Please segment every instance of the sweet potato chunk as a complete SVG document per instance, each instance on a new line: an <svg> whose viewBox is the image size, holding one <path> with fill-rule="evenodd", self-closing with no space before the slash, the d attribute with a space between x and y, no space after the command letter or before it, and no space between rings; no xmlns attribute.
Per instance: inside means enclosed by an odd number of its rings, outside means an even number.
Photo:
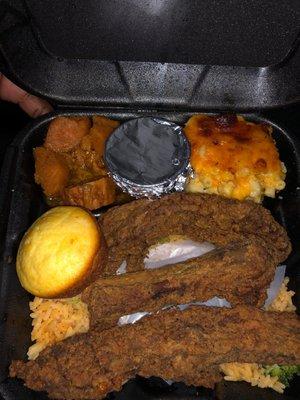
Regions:
<svg viewBox="0 0 300 400"><path fill-rule="evenodd" d="M119 122L108 118L104 116L98 115L94 115L92 118L93 122L93 126L98 126L99 128L102 127L103 131L112 132L112 130L116 129L120 124Z"/></svg>
<svg viewBox="0 0 300 400"><path fill-rule="evenodd" d="M76 147L80 142L83 137L88 134L91 124L89 117L58 117L52 121L49 127L46 138L45 143L45 147L49 148L56 152L67 152Z"/></svg>
<svg viewBox="0 0 300 400"><path fill-rule="evenodd" d="M64 190L63 197L65 204L73 205L82 206L89 209L96 209L105 206L114 202L115 200L115 185L111 178L104 176L97 180L79 185L70 187L68 187Z"/></svg>
<svg viewBox="0 0 300 400"><path fill-rule="evenodd" d="M67 186L71 186L95 180L102 176L106 175L106 171L103 162L102 158L93 150L89 151L83 150L80 145L72 151L68 153L64 153L63 155L67 162L71 173L70 179ZM85 138L89 138L88 134Z"/></svg>
<svg viewBox="0 0 300 400"><path fill-rule="evenodd" d="M69 169L64 159L61 155L56 153L51 150L44 147L38 147L34 149L35 167L35 181L42 186L43 190L48 197L57 196L61 194L68 181L69 177Z"/></svg>
<svg viewBox="0 0 300 400"><path fill-rule="evenodd" d="M90 131L90 138L92 147L99 155L101 157L103 156L105 143L106 140L113 131L119 126L119 122L111 120L105 117L101 116L93 116L93 125Z"/></svg>
<svg viewBox="0 0 300 400"><path fill-rule="evenodd" d="M91 118L87 117L59 117L52 121L49 127L43 148L38 148L35 155L36 161L36 173L35 178L37 183L41 184L46 195L58 197L62 200L63 204L80 205L90 209L95 209L113 203L116 197L115 192L115 185L111 179L107 177L107 172L103 160L103 154L106 139L110 134L120 123L101 116L95 116ZM93 119L93 127L90 127Z"/></svg>

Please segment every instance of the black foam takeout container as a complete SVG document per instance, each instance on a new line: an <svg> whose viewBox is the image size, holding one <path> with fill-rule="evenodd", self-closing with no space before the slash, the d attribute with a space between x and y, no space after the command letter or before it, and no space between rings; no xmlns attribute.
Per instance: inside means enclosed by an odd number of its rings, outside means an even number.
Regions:
<svg viewBox="0 0 300 400"><path fill-rule="evenodd" d="M300 143L297 129L288 129L260 115L261 110L297 103L300 98L300 53L297 33L300 11L299 2L291 0L274 5L272 0L237 1L176 0L137 2L132 0L116 1L60 1L14 0L0 3L0 69L21 86L50 100L56 108L52 114L38 119L18 135L7 151L1 174L0 209L1 215L0 308L0 398L7 400L47 399L45 394L32 392L24 387L21 381L8 378L8 365L12 359L25 359L30 342L31 323L28 304L31 296L20 287L15 271L15 259L21 237L34 220L47 209L41 190L34 182L34 164L32 149L42 144L49 122L58 115L102 115L122 121L141 116L154 115L182 124L194 113L216 111L239 112L252 121L271 123L280 155L287 168L286 188L274 199L266 199L264 204L287 230L294 249L286 262L291 288L297 292L295 301L299 312L300 282ZM253 388L245 383L221 383L214 391L186 386L180 383L169 386L161 380L137 378L125 385L121 393L108 395L110 399L247 399L296 399L299 388L299 379L294 380L290 389L283 395L264 389Z"/></svg>
<svg viewBox="0 0 300 400"><path fill-rule="evenodd" d="M0 350L1 358L0 379L4 380L0 386L0 392L4 399L32 399L32 392L25 388L19 380L7 379L7 369L11 359L26 359L26 353L30 343L31 322L28 304L32 296L25 291L20 285L15 270L15 262L18 245L25 231L47 208L41 189L34 183L34 162L32 152L34 147L42 144L50 121L58 115L92 115L95 111L57 112L39 119L18 135L14 142L8 149L2 171L1 183L7 189L1 193L2 216L2 227L6 226L6 230L0 269L1 287L0 322ZM300 278L299 274L300 254L299 248L300 220L300 141L293 134L267 119L249 113L245 118L258 122L266 122L272 125L276 142L283 160L287 168L286 187L276 199L268 199L264 203L272 212L277 221L281 223L287 230L293 246L293 250L287 261L287 272L291 279L291 287L297 291L297 305L299 310ZM156 380L148 380L139 378L126 385L121 394L115 398L122 399L138 398L143 399L170 398L174 399L197 398L197 393L205 398L209 399L218 394L220 399L225 398L228 393L234 398L255 398L259 393L260 399L277 398L277 394L261 389L257 391L246 384L221 384L215 393L203 389L189 388L183 385L176 385L169 388L167 384ZM122 121L141 115L128 110L119 112L103 110L99 114ZM192 114L184 112L169 113L165 112L155 114L181 124ZM44 399L43 395L34 393L35 399ZM295 379L294 385L298 385ZM279 398L285 398L281 394Z"/></svg>

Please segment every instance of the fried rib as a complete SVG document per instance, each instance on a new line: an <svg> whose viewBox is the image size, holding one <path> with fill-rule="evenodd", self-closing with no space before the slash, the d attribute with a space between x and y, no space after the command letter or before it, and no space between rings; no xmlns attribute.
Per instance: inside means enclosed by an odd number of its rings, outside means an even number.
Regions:
<svg viewBox="0 0 300 400"><path fill-rule="evenodd" d="M238 242L249 241L258 239L262 245L273 255L277 264L286 259L291 249L289 240L285 231L273 218L269 211L263 207L252 202L242 202L213 195L176 193L154 200L141 199L112 209L105 213L100 220L109 249L110 259L104 272L107 275L113 275L125 259L128 273L143 268L143 261L147 254L149 247L156 244L160 239L172 235L182 235L199 242L206 241L211 242L217 246L225 246L232 242Z"/></svg>
<svg viewBox="0 0 300 400"><path fill-rule="evenodd" d="M246 304L261 307L264 303L267 295L266 290L273 278L276 264L269 253L257 242L232 244L213 251L203 256L177 264L152 270L147 270L104 278L100 278L84 290L81 297L88 306L92 325L99 323L108 325L112 323L116 324L120 316L140 311L157 311L170 304L175 305L198 301L205 301L215 296L224 298L233 305Z"/></svg>
<svg viewBox="0 0 300 400"><path fill-rule="evenodd" d="M195 306L183 311L174 310L164 311L145 318L133 325L127 325L103 331L96 327L88 333L72 337L42 352L37 360L26 363L19 361L13 362L10 368L10 376L22 378L27 386L33 389L47 391L52 398L61 399L100 399L113 390L119 390L126 381L138 374L145 377L157 376L198 386L210 387L223 378L218 371L218 365L230 362L242 362L268 364L296 365L300 363L300 329L298 317L294 314L266 312L251 307L239 306L234 309L199 307Z"/></svg>

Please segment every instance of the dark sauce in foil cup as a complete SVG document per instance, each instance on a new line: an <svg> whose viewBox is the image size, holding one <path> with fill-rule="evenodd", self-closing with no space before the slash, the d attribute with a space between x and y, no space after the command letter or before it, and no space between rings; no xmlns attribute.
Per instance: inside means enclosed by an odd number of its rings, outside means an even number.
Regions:
<svg viewBox="0 0 300 400"><path fill-rule="evenodd" d="M190 149L188 141L181 127L174 123L160 118L150 117L144 117L131 120L120 125L109 137L106 141L104 159L107 168L110 174L117 184L125 191L135 197L148 197L159 196L174 190L178 191L183 190L187 176L191 173L191 168L189 163L190 155Z"/></svg>

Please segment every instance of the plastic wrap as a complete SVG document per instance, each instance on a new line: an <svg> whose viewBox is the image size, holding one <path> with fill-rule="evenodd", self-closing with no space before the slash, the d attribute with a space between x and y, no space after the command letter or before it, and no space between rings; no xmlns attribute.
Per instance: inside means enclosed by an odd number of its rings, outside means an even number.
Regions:
<svg viewBox="0 0 300 400"><path fill-rule="evenodd" d="M165 243L150 249L148 254L144 261L146 269L150 269L157 268L167 265L178 263L193 258L198 257L206 253L215 249L215 247L212 243L206 242L199 243L191 240L182 240Z"/></svg>
<svg viewBox="0 0 300 400"><path fill-rule="evenodd" d="M276 268L273 281L271 282L270 286L267 290L267 298L264 305L264 308L268 307L274 300L276 297L279 291L285 276L286 265L281 265Z"/></svg>

